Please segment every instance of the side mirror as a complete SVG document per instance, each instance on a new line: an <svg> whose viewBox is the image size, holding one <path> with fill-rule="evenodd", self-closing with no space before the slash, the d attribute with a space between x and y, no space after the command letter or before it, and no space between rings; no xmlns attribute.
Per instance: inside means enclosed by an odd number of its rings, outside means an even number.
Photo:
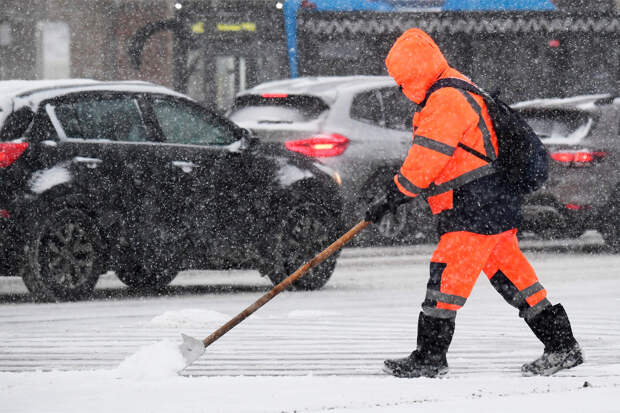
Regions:
<svg viewBox="0 0 620 413"><path fill-rule="evenodd" d="M241 138L242 142L242 146L245 148L249 148L255 145L259 140L259 138L255 136L251 130L243 128L240 128Z"/></svg>

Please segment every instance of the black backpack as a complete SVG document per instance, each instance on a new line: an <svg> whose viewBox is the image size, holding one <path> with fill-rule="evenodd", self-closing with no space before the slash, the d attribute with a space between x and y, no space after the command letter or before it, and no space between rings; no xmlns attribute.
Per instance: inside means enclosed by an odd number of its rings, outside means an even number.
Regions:
<svg viewBox="0 0 620 413"><path fill-rule="evenodd" d="M486 132L485 140L486 156L470 148L470 152L491 163L499 174L501 173L509 185L518 193L524 195L539 189L548 178L548 152L536 134L522 117L505 103L496 97L492 97L486 92L463 80L454 78L445 78L439 80L432 85L420 107L423 107L431 94L440 88L449 87L468 91L483 97L493 124L493 128L496 134L498 142L498 154L496 158L490 143L490 135ZM481 118L481 108L469 94L462 93ZM486 129L484 122L480 122L480 127ZM458 144L463 148L468 149L465 145Z"/></svg>

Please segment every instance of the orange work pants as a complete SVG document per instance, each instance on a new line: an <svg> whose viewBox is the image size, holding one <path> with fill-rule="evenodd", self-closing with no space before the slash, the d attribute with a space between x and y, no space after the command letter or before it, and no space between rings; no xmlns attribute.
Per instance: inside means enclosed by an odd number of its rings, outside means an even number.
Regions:
<svg viewBox="0 0 620 413"><path fill-rule="evenodd" d="M494 287L507 302L518 309L520 317L530 319L552 304L546 298L546 291L539 282L536 273L519 248L516 228L502 233L493 235L485 235L462 231L446 233L442 235L430 262L430 273L425 300L422 305L423 312L428 316L442 318L454 318L457 312L466 302L481 271L485 273Z"/></svg>

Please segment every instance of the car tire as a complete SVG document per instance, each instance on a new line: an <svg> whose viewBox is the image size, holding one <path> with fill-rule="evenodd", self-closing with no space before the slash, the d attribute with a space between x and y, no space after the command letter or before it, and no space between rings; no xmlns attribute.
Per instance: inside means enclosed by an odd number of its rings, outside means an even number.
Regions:
<svg viewBox="0 0 620 413"><path fill-rule="evenodd" d="M342 228L339 218L335 217L319 204L311 202L302 202L284 212L280 224L270 239L270 243L264 247L265 253L259 271L262 275L267 276L274 285L278 284L300 267L330 245L336 239L336 232ZM292 283L293 288L299 290L316 290L322 288L329 280L335 268L339 251L337 251L316 267L311 269L305 274Z"/></svg>
<svg viewBox="0 0 620 413"><path fill-rule="evenodd" d="M150 250L146 253L140 254L133 251L128 251L124 253L121 259L122 263L116 270L116 274L120 281L133 290L137 292L155 292L163 290L166 287L175 279L178 273L176 262L166 251L154 250Z"/></svg>
<svg viewBox="0 0 620 413"><path fill-rule="evenodd" d="M614 193L609 204L604 209L604 214L599 220L600 224L599 231L605 242L615 253L620 253L620 187Z"/></svg>
<svg viewBox="0 0 620 413"><path fill-rule="evenodd" d="M398 245L417 244L429 242L434 242L438 240L435 221L428 207L421 198L416 198L399 207L395 214L388 213L380 221L369 226L356 240L356 245L362 246L385 245ZM391 174L381 174L369 179L365 192L358 202L359 207L357 215L363 217L369 205L382 196L388 186L393 184Z"/></svg>
<svg viewBox="0 0 620 413"><path fill-rule="evenodd" d="M26 286L37 301L52 302L77 300L89 297L92 293L102 271L101 264L102 242L95 221L82 211L78 209L64 209L42 217L32 228L34 229L28 238L25 249L25 262L22 268L22 278Z"/></svg>

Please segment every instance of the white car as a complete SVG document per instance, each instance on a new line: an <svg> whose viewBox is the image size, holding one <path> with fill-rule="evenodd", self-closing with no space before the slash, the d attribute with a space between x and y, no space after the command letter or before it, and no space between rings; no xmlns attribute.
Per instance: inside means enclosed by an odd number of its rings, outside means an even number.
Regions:
<svg viewBox="0 0 620 413"><path fill-rule="evenodd" d="M362 219L370 201L382 193L400 167L412 142L412 119L416 106L402 94L393 80L387 76L348 76L344 77L319 77L291 79L264 83L238 94L228 115L231 120L243 127L251 130L263 141L281 143L289 149L317 159L338 172L342 180L342 188L345 199L343 214L348 224L353 224ZM417 199L398 209L397 215L388 215L379 224L371 226L357 238L364 243L409 243L430 241L436 237L434 220L425 202Z"/></svg>

